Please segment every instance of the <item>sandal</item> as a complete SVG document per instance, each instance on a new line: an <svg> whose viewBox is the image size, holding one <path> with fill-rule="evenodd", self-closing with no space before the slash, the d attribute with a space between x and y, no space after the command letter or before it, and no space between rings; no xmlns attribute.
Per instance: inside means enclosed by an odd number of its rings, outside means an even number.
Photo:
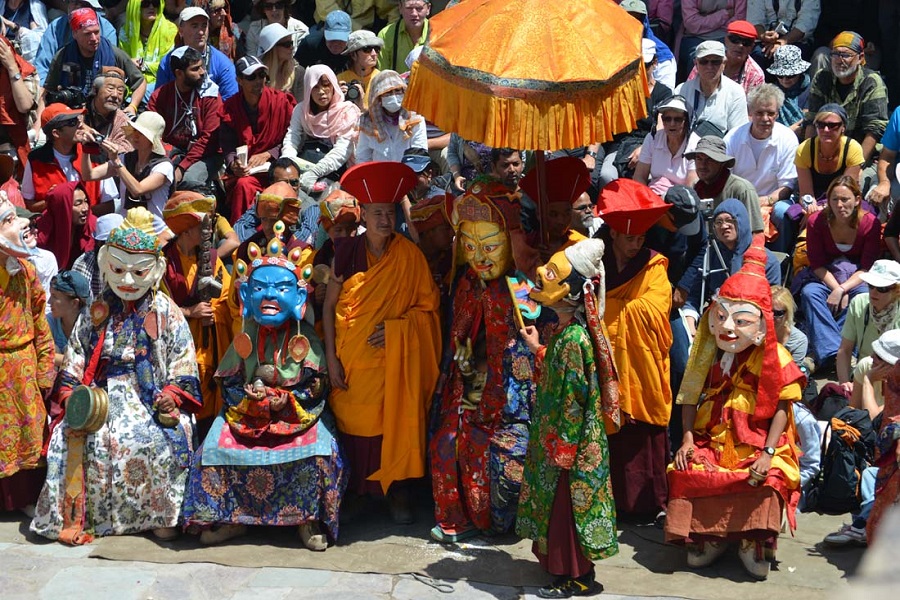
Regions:
<svg viewBox="0 0 900 600"><path fill-rule="evenodd" d="M449 532L442 529L440 525L436 525L430 532L431 539L441 543L457 543L477 536L481 533L478 529L474 527L459 531L453 532Z"/></svg>

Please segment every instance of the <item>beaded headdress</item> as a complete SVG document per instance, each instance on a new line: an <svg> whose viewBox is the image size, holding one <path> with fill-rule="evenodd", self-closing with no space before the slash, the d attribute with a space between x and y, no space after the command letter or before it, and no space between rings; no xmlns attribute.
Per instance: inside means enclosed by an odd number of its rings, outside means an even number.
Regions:
<svg viewBox="0 0 900 600"><path fill-rule="evenodd" d="M161 250L158 237L153 227L153 216L146 208L138 207L127 210L125 219L122 224L111 232L105 245L115 247L130 253L158 254Z"/></svg>
<svg viewBox="0 0 900 600"><path fill-rule="evenodd" d="M247 253L250 260L249 264L239 259L235 264L234 268L239 278L243 280L247 279L255 269L265 266L277 266L288 270L295 274L299 282L305 284L311 278L312 272L311 266L302 267L302 248L296 247L285 254L285 246L281 239L286 230L285 224L281 221L277 221L273 227L275 235L263 248L252 242L249 244Z"/></svg>

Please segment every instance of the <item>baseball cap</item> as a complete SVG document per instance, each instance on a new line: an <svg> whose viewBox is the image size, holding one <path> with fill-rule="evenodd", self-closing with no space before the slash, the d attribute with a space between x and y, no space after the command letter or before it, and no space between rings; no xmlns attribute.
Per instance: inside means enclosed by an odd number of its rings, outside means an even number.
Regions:
<svg viewBox="0 0 900 600"><path fill-rule="evenodd" d="M262 28L259 35L259 42L258 55L261 56L268 52L279 42L285 38L290 36L293 41L292 33L280 23L271 23Z"/></svg>
<svg viewBox="0 0 900 600"><path fill-rule="evenodd" d="M698 45L696 48L695 58L699 59L708 56L717 56L723 58L725 57L725 48L723 43L715 40L707 40Z"/></svg>
<svg viewBox="0 0 900 600"><path fill-rule="evenodd" d="M177 23L179 25L196 17L201 16L209 20L209 16L203 8L196 6L191 6L183 9L179 15Z"/></svg>
<svg viewBox="0 0 900 600"><path fill-rule="evenodd" d="M324 30L324 36L326 41L342 41L347 42L352 29L350 15L343 11L337 10L331 12L326 16Z"/></svg>
<svg viewBox="0 0 900 600"><path fill-rule="evenodd" d="M745 20L738 20L730 23L727 28L727 33L733 34L738 36L755 40L757 37L757 30L751 23Z"/></svg>
<svg viewBox="0 0 900 600"><path fill-rule="evenodd" d="M683 96L679 95L673 95L662 103L656 108L656 112L660 114L666 110L677 110L685 113L689 118L690 116L691 110Z"/></svg>
<svg viewBox="0 0 900 600"><path fill-rule="evenodd" d="M673 206L668 213L679 232L687 236L696 235L700 230L700 200L696 192L691 188L681 185L674 185L667 192L664 199L666 203Z"/></svg>
<svg viewBox="0 0 900 600"><path fill-rule="evenodd" d="M893 260L887 260L883 259L875 261L869 271L861 273L860 278L871 287L888 287L900 283L900 264Z"/></svg>
<svg viewBox="0 0 900 600"><path fill-rule="evenodd" d="M620 7L630 13L636 13L644 15L648 14L647 8L645 4L642 0L622 0L620 3Z"/></svg>
<svg viewBox="0 0 900 600"><path fill-rule="evenodd" d="M654 41L648 38L642 38L642 49L643 61L645 64L650 62L656 57L657 51L656 45Z"/></svg>
<svg viewBox="0 0 900 600"><path fill-rule="evenodd" d="M406 165L413 169L417 174L422 172L432 164L431 158L427 153L421 154L408 150L401 159L401 163Z"/></svg>
<svg viewBox="0 0 900 600"><path fill-rule="evenodd" d="M265 64L258 58L254 56L244 56L238 60L235 64L236 71L242 76L247 77L251 75L255 72L260 69L268 70Z"/></svg>
<svg viewBox="0 0 900 600"><path fill-rule="evenodd" d="M73 109L62 103L53 103L45 108L41 115L41 128L46 131L51 130L57 127L62 123L69 120L72 116L83 115L84 109Z"/></svg>

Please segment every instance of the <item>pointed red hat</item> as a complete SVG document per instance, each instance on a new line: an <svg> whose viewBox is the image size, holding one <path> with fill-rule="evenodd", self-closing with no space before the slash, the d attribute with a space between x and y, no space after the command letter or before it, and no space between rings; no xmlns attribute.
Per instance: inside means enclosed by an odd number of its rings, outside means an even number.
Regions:
<svg viewBox="0 0 900 600"><path fill-rule="evenodd" d="M588 188L590 184L590 172L582 160L571 156L565 156L546 162L547 195L549 203L566 202L573 204ZM536 168L532 168L520 182L520 188L537 203L539 194Z"/></svg>
<svg viewBox="0 0 900 600"><path fill-rule="evenodd" d="M671 208L662 198L646 186L629 179L619 179L611 182L601 190L595 209L595 215L601 217L613 230L626 235L639 235L643 234L658 221L661 216Z"/></svg>
<svg viewBox="0 0 900 600"><path fill-rule="evenodd" d="M414 188L417 182L416 173L407 165L397 162L367 162L352 167L345 172L340 181L341 188L356 198L360 204L391 203L398 203Z"/></svg>

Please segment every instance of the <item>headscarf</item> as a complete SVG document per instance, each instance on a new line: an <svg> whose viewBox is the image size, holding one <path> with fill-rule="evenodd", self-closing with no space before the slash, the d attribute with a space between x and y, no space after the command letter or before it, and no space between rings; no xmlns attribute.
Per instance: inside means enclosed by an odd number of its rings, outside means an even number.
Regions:
<svg viewBox="0 0 900 600"><path fill-rule="evenodd" d="M221 26L218 32L209 32L209 39L217 39L216 48L233 61L236 57L236 53L237 47L229 2L225 0L225 6L226 12ZM194 6L204 9L208 15L212 14L210 7L212 0L188 0L186 6Z"/></svg>
<svg viewBox="0 0 900 600"><path fill-rule="evenodd" d="M841 47L845 47L858 54L862 54L860 64L865 66L865 59L864 50L866 45L863 37L859 34L853 31L843 31L834 37L830 46L832 50Z"/></svg>
<svg viewBox="0 0 900 600"><path fill-rule="evenodd" d="M73 32L78 31L87 27L99 26L99 19L97 14L93 8L80 8L73 11L69 14L69 21L70 27Z"/></svg>
<svg viewBox="0 0 900 600"><path fill-rule="evenodd" d="M128 0L124 27L119 42L119 47L130 57L134 59L139 58L143 59L141 67L142 74L149 85L156 81L156 76L159 64L163 56L172 49L177 29L176 25L164 17L165 0L160 0L159 10L145 45L141 41L141 0Z"/></svg>
<svg viewBox="0 0 900 600"><path fill-rule="evenodd" d="M52 252L56 258L60 269L69 269L77 256L72 250L80 254L94 249L95 241L92 234L96 226L96 217L89 212L87 220L82 229L73 237L72 213L76 188L84 189L80 182L66 182L51 189L46 198L47 207L37 224L37 234L38 246Z"/></svg>
<svg viewBox="0 0 900 600"><path fill-rule="evenodd" d="M380 142L384 139L383 134L388 122L380 98L389 92L400 89L405 93L407 86L399 74L392 70L384 70L373 76L370 82L368 91L369 97L368 109L360 123L360 128ZM408 117L409 113L405 108L401 108L399 115ZM418 120L406 124L408 132L411 125L417 124ZM406 138L411 134L407 133Z"/></svg>
<svg viewBox="0 0 900 600"><path fill-rule="evenodd" d="M339 84L333 70L325 65L311 65L304 73L303 99L300 103L300 108L302 117L301 121L304 132L310 136L321 139L329 139L332 143L337 139L350 133L358 122L360 111L354 103L345 100ZM332 85L334 92L329 107L317 114L313 114L310 109L311 101L310 96L312 88L316 85L322 76L326 77Z"/></svg>

